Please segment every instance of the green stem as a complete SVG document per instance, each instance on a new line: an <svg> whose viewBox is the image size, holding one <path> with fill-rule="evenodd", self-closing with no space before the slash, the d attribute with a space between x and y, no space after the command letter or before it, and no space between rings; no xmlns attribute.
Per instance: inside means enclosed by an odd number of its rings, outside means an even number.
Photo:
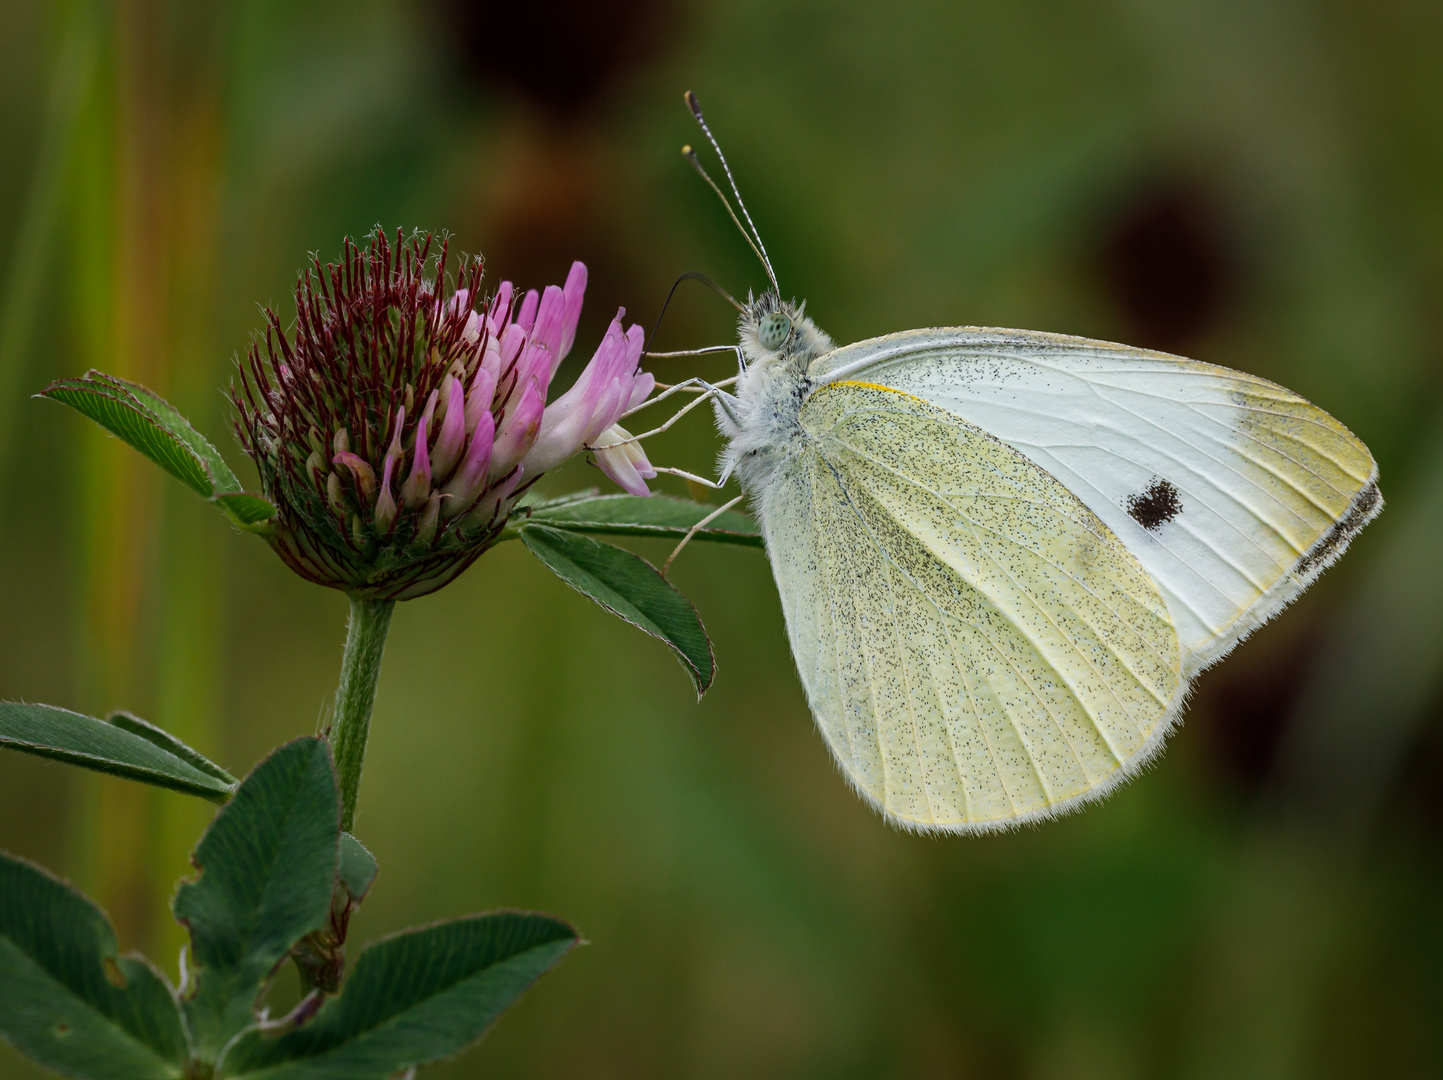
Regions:
<svg viewBox="0 0 1443 1080"><path fill-rule="evenodd" d="M366 599L352 595L350 599L350 616L330 735L342 802L341 829L349 831L353 828L357 798L380 667L395 601Z"/></svg>

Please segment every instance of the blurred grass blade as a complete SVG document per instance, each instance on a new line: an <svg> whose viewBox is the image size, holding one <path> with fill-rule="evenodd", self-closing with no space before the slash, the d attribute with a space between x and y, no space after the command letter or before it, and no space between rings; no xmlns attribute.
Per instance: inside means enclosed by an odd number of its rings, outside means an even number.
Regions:
<svg viewBox="0 0 1443 1080"><path fill-rule="evenodd" d="M694 681L699 697L709 688L715 676L715 663L709 639L694 607L645 560L626 550L588 537L545 525L526 523L518 531L525 546L562 580L603 607L669 645Z"/></svg>
<svg viewBox="0 0 1443 1080"><path fill-rule="evenodd" d="M235 783L224 770L208 762L202 768L196 761L205 761L202 755L148 724L149 734L49 705L6 702L0 704L0 746L49 758L219 802L229 799Z"/></svg>
<svg viewBox="0 0 1443 1080"><path fill-rule="evenodd" d="M571 925L549 916L519 912L500 912L468 917L399 933L369 946L362 953L339 998L329 1001L309 1024L273 1040L254 1032L243 1037L222 1063L218 1076L294 1080L344 1077L359 1080L382 1080L409 1068L455 1055L480 1038L501 1013L580 941Z"/></svg>
<svg viewBox="0 0 1443 1080"><path fill-rule="evenodd" d="M64 1075L101 1080L160 1080L180 1076L188 1055L179 1007L171 989L149 964L139 957L119 957L115 932L105 914L87 898L46 871L20 859L0 853L0 1035L30 1058Z"/></svg>
<svg viewBox="0 0 1443 1080"><path fill-rule="evenodd" d="M40 303L40 291L55 244L65 186L63 179L72 156L82 106L98 68L100 29L94 3L82 2L71 5L71 16L51 87L38 158L29 192L19 217L19 227L0 305L0 463L8 456L19 386L28 367L29 353Z"/></svg>
<svg viewBox="0 0 1443 1080"><path fill-rule="evenodd" d="M231 774L171 734L130 713L118 711L106 717L106 721L113 726L143 738L162 749L230 787L236 786L239 781Z"/></svg>
<svg viewBox="0 0 1443 1080"><path fill-rule="evenodd" d="M252 532L277 513L275 507L263 497L244 492L234 474L217 449L197 431L171 404L141 385L93 370L81 378L55 380L39 395L69 405L127 443L203 497L213 501L238 526Z"/></svg>
<svg viewBox="0 0 1443 1080"><path fill-rule="evenodd" d="M255 1022L254 1008L267 979L294 944L326 923L337 876L340 802L328 744L316 738L303 738L281 746L251 772L203 836L192 859L201 876L180 886L173 904L175 918L189 929L197 989L183 1004L197 1054L212 1062L229 1040Z"/></svg>
<svg viewBox="0 0 1443 1080"><path fill-rule="evenodd" d="M698 522L714 511L715 507L665 495L646 497L626 495L608 495L540 505L534 510L529 521L571 531L586 533L681 538ZM759 527L751 517L738 511L726 511L696 533L692 540L740 544L761 547L763 542Z"/></svg>

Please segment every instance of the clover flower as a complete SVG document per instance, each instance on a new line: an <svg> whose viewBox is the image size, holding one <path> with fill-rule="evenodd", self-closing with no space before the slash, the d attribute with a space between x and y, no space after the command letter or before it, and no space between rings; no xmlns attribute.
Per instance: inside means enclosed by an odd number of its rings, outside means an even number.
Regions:
<svg viewBox="0 0 1443 1080"><path fill-rule="evenodd" d="M638 370L644 338L639 326L623 327L620 309L593 357L571 388L548 405L549 385L574 342L587 279L585 265L574 263L564 285L518 295L509 281L479 306L482 260L462 258L451 295L446 243L433 257L431 236L389 239L378 231L365 249L347 241L340 263L308 267L296 285L297 322L289 335L269 309L265 335L253 343L233 394L242 445L258 466L264 491L279 509L269 540L286 563L309 580L373 599L409 599L432 592L455 578L498 538L517 500L541 475L598 442L597 465L626 491L643 496L656 471L617 421L650 396L654 377Z"/></svg>

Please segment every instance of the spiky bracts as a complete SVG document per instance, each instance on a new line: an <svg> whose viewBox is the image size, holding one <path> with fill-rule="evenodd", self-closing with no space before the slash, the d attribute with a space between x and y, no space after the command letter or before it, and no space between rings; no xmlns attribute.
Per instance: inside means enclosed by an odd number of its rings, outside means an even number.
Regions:
<svg viewBox="0 0 1443 1080"><path fill-rule="evenodd" d="M546 398L551 379L573 342L586 283L586 267L576 262L564 286L529 292L515 304L512 284L505 281L481 311L472 308L481 293L482 261L463 257L451 281L445 241L433 255L431 235L396 236L394 243L378 230L364 249L347 240L339 263L313 262L296 285L297 322L289 335L274 312L266 310L266 334L252 344L233 393L242 444L258 465L265 493L280 509L270 542L290 567L312 581L373 599L407 599L429 593L451 581L498 538L517 497L546 471L589 446L651 392L653 378L639 370L641 330L622 331L620 311L576 385L548 410ZM634 467L618 470L607 453L598 462L629 490L646 493L644 477L655 475L638 449L629 450Z"/></svg>

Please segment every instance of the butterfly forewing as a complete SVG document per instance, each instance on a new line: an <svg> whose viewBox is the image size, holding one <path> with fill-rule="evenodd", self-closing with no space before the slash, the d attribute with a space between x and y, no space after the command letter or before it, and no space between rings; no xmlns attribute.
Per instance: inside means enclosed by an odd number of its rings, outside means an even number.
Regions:
<svg viewBox="0 0 1443 1080"><path fill-rule="evenodd" d="M1044 469L949 411L883 387L840 381L817 390L801 408L807 448L784 466L762 492L761 513L800 672L819 725L839 762L861 791L895 820L916 827L964 831L1004 826L1101 792L1151 752L1176 713L1181 694L1180 652L1166 601L1141 565L1099 518Z"/></svg>
<svg viewBox="0 0 1443 1080"><path fill-rule="evenodd" d="M1184 359L1088 340L1024 331L954 328L904 332L838 349L816 363L810 374L817 383L861 378L915 395L990 432L1049 473L1093 511L1136 557L1166 599L1183 651L1184 674L1195 674L1294 597L1380 508L1374 462L1363 444L1331 416L1290 391L1254 376Z"/></svg>

